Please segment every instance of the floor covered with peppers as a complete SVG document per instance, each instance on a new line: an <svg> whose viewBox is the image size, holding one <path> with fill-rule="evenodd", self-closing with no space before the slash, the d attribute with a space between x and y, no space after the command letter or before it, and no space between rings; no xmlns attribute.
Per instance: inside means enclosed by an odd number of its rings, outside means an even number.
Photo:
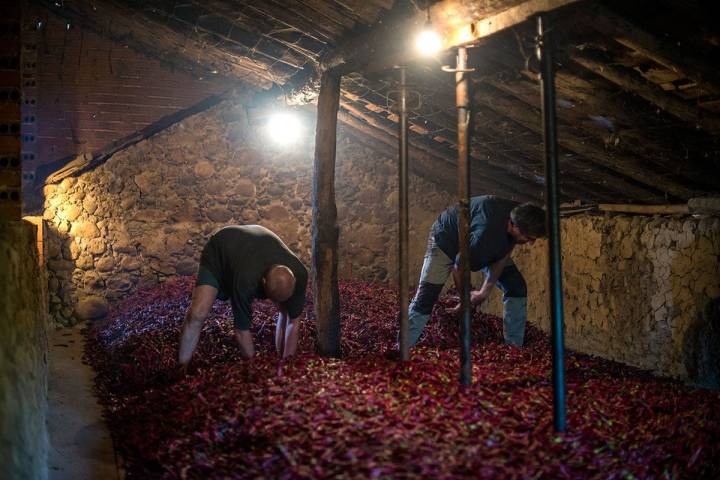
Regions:
<svg viewBox="0 0 720 480"><path fill-rule="evenodd" d="M86 357L97 371L96 385L113 439L129 478L717 478L720 473L720 393L694 389L601 359L569 352L566 360L568 415L566 434L554 434L552 420L551 356L547 336L529 327L524 349L502 345L501 319L476 313L473 323L473 385L465 390L458 385L458 335L456 322L446 312L448 298L442 300L410 362L400 363L387 355L396 339L397 294L384 286L359 283L341 283L343 359L325 359L314 354L314 322L305 319L299 351L294 361L281 367L274 352L273 307L256 302L253 329L258 354L252 362L241 360L229 338L232 322L229 304L217 302L205 327L188 376L178 379L174 373L180 327L190 298L194 279L184 278L138 294L114 309L107 321L87 329Z"/></svg>

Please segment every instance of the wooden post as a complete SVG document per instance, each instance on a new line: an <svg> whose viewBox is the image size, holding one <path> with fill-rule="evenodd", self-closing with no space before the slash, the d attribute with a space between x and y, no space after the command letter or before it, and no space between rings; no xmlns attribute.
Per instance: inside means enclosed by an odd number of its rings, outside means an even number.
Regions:
<svg viewBox="0 0 720 480"><path fill-rule="evenodd" d="M337 213L334 188L336 147L337 116L339 107L340 85L340 76L325 72L322 76L318 102L312 202L312 248L314 308L317 331L317 347L319 355L339 357L341 352L340 343L340 308L337 270L338 258L338 238Z"/></svg>

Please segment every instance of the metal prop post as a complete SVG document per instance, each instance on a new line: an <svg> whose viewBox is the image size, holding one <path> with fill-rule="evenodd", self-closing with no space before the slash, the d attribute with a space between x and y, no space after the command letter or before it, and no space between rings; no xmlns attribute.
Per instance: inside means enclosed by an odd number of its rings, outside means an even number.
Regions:
<svg viewBox="0 0 720 480"><path fill-rule="evenodd" d="M404 361L409 360L409 350L408 339L409 335L408 302L409 275L408 262L408 246L409 242L408 231L409 226L408 207L408 122L406 70L405 66L400 66L400 94L399 151L399 166L398 170L399 200L399 248L398 252L399 272L400 336L399 340L400 346L400 358Z"/></svg>
<svg viewBox="0 0 720 480"><path fill-rule="evenodd" d="M553 391L554 419L554 427L557 432L565 432L566 420L566 412L564 358L564 332L562 274L560 237L557 138L553 54L547 22L547 14L540 14L537 18L537 44L536 53L540 62L545 160L546 192L546 223L549 228L549 242L550 297L552 320Z"/></svg>
<svg viewBox="0 0 720 480"><path fill-rule="evenodd" d="M462 278L461 307L461 316L460 383L466 387L472 383L471 373L471 359L470 355L471 335L470 272L469 253L470 255L469 234L470 174L469 153L469 128L472 115L471 109L470 83L468 73L473 70L467 68L467 49L463 47L458 47L456 69L444 67L444 71L455 73L456 81L456 104L458 112L458 206L459 228L459 246L460 266Z"/></svg>

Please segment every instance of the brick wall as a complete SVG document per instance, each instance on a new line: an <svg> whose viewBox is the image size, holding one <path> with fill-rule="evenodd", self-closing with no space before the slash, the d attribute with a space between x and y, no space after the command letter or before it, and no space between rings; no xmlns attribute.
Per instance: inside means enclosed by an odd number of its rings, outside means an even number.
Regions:
<svg viewBox="0 0 720 480"><path fill-rule="evenodd" d="M164 116L188 107L212 95L226 91L238 83L215 77L198 78L173 69L156 59L152 59L121 44L107 39L80 25L70 24L69 30L65 20L41 7L30 7L28 14L40 27L37 76L38 85L37 132L34 158L25 160L23 166L25 173L32 173L39 167L70 157L99 150L113 141L128 135L156 121Z"/></svg>

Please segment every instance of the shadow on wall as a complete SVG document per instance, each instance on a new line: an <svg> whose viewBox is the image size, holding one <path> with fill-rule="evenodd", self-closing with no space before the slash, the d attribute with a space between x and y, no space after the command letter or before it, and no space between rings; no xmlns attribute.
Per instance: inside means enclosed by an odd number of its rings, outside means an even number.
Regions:
<svg viewBox="0 0 720 480"><path fill-rule="evenodd" d="M720 298L716 298L708 303L696 320L690 325L686 331L683 343L683 351L685 366L690 382L698 386L716 390L720 389Z"/></svg>

